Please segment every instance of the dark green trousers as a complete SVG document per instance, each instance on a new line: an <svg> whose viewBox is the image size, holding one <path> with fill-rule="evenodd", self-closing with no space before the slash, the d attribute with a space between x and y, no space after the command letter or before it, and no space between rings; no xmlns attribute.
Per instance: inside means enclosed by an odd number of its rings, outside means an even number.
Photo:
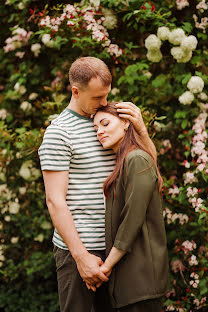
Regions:
<svg viewBox="0 0 208 312"><path fill-rule="evenodd" d="M118 312L160 312L162 311L162 307L161 298L157 298L159 299L151 299L135 303L121 308L117 309Z"/></svg>
<svg viewBox="0 0 208 312"><path fill-rule="evenodd" d="M110 302L110 298L108 292L108 287L107 283L103 283L95 292L88 290L85 284L79 274L77 268L76 263L68 250L64 250L54 246L54 255L56 263L58 286L59 300L61 312L111 312L115 311L111 306ZM100 257L104 262L105 258L105 251L92 251L92 253Z"/></svg>

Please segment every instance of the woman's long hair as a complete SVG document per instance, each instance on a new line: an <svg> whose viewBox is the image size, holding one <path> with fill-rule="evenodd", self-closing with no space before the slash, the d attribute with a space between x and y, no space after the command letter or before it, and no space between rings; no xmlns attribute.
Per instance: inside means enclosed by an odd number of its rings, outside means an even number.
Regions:
<svg viewBox="0 0 208 312"><path fill-rule="evenodd" d="M153 155L150 148L143 143L142 137L138 134L134 128L132 123L130 122L129 126L116 154L116 162L115 167L113 171L108 177L105 181L103 187L105 196L109 199L109 190L112 185L113 185L114 189L114 195L115 193L115 186L116 180L122 171L124 161L129 152L136 149L140 149L144 151L149 154L152 158L156 168L158 177L158 188L160 192L161 190L163 181L161 176L157 165L157 161ZM97 112L100 111L108 113L113 115L120 119L122 119L118 114L115 104L118 102L109 102L107 106L103 106L99 108Z"/></svg>

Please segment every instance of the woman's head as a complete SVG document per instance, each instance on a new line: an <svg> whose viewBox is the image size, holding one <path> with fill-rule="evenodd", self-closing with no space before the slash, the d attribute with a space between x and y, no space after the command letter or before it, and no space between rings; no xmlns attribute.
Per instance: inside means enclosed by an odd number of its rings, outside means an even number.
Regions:
<svg viewBox="0 0 208 312"><path fill-rule="evenodd" d="M94 118L94 126L97 133L97 137L105 149L113 149L116 153L116 164L114 170L110 176L106 180L104 184L104 192L107 197L109 196L109 189L111 185L114 185L114 192L115 190L115 183L117 178L122 170L124 160L127 155L131 151L135 149L139 149L143 150L149 154L153 159L158 175L159 189L161 189L162 183L162 179L158 170L156 161L153 156L149 147L143 142L143 137L138 134L130 121L120 118L116 108L116 102L109 102L107 106L103 106L99 108Z"/></svg>
<svg viewBox="0 0 208 312"><path fill-rule="evenodd" d="M115 153L116 152L117 152L120 145L126 135L128 129L130 124L131 123L127 120L119 117L116 107L114 102L110 102L107 106L104 107L104 106L99 109L94 117L94 127L97 134L98 139L104 148L105 149L113 149Z"/></svg>

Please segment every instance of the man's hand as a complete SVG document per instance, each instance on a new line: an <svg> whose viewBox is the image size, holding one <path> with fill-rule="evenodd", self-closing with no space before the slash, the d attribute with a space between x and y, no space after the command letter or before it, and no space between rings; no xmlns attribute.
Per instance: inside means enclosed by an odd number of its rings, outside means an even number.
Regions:
<svg viewBox="0 0 208 312"><path fill-rule="evenodd" d="M112 268L107 267L107 266L104 262L100 268L101 271L108 277L110 276L112 269ZM87 283L86 284L87 287L90 291L90 289L95 292L97 288L101 286L103 282L104 281L102 281L98 282L95 286L93 284L93 286Z"/></svg>
<svg viewBox="0 0 208 312"><path fill-rule="evenodd" d="M93 255L86 251L86 252L82 254L78 257L77 256L75 260L77 265L77 268L84 282L91 286L95 285L99 282L108 281L108 279L106 275L102 272L100 268L103 263L103 261L98 257L94 255Z"/></svg>
<svg viewBox="0 0 208 312"><path fill-rule="evenodd" d="M137 107L137 106L130 102L121 102L116 104L117 110L119 114L120 117L127 119L131 121L137 133L143 135L143 134L147 134L147 130L146 128L142 117L140 108Z"/></svg>
<svg viewBox="0 0 208 312"><path fill-rule="evenodd" d="M152 156L155 161L157 161L157 154L155 146L149 136L141 114L141 110L131 102L121 102L116 104L118 113L120 117L127 119L132 122L133 125L136 131L143 139L143 143L146 148L151 151Z"/></svg>

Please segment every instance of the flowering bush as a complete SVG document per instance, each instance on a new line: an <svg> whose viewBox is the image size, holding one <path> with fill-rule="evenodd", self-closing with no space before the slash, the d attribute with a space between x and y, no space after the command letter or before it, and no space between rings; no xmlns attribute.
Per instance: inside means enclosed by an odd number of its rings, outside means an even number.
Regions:
<svg viewBox="0 0 208 312"><path fill-rule="evenodd" d="M0 294L0 309L5 312L22 311L58 311L57 286L51 243L52 227L45 203L44 188L37 153L45 129L70 100L70 88L68 80L68 70L71 63L79 56L91 55L101 58L108 64L113 76L113 84L109 99L114 100L132 101L141 108L145 122L157 147L160 169L164 179L163 195L164 203L164 217L166 225L171 275L171 290L164 299L163 311L193 312L198 311L204 312L208 310L208 225L207 221L208 207L208 146L207 142L208 86L208 55L207 51L208 5L205 0L188 1L184 0L147 2L139 0L126 1L122 0L93 0L76 3L70 1L65 4L58 2L22 0L8 0L0 6L3 23L1 41L3 47L0 51L1 70L0 87L0 179L0 273L1 277Z"/></svg>

